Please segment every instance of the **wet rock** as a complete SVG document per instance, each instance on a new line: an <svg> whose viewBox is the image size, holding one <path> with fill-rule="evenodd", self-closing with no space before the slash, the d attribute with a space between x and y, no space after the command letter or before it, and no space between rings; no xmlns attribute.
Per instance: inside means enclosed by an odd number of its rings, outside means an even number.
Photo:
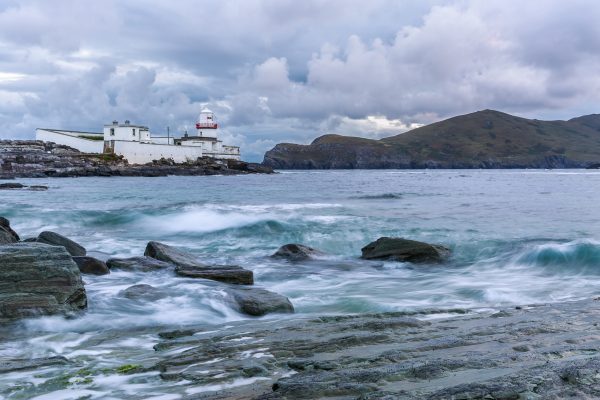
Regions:
<svg viewBox="0 0 600 400"><path fill-rule="evenodd" d="M18 242L20 240L19 236L10 226L9 220L3 217L0 217L0 244L6 244Z"/></svg>
<svg viewBox="0 0 600 400"><path fill-rule="evenodd" d="M0 359L0 373L4 373L18 371L37 369L44 367L50 366L61 365L65 365L69 363L69 360L67 358L60 356L52 356L54 357L49 357L25 359Z"/></svg>
<svg viewBox="0 0 600 400"><path fill-rule="evenodd" d="M150 285L144 284L139 284L131 286L124 290L119 293L121 296L133 300L158 300L167 297L167 294L161 290Z"/></svg>
<svg viewBox="0 0 600 400"><path fill-rule="evenodd" d="M325 253L310 247L300 244L287 244L280 247L271 257L277 258L281 258L286 259L292 261L301 261L318 257L324 255Z"/></svg>
<svg viewBox="0 0 600 400"><path fill-rule="evenodd" d="M43 243L55 246L61 246L65 248L72 256L76 256L81 257L86 255L86 249L82 246L72 240L65 237L57 233L49 231L43 231L37 238L37 242Z"/></svg>
<svg viewBox="0 0 600 400"><path fill-rule="evenodd" d="M362 254L361 258L371 260L383 260L418 263L441 262L447 258L450 254L450 249L439 245L434 245L422 242L398 238L381 237L377 241L370 243L361 249Z"/></svg>
<svg viewBox="0 0 600 400"><path fill-rule="evenodd" d="M159 242L151 241L147 245L144 255L153 258L176 265L175 272L178 275L184 277L208 279L223 282L237 284L253 284L253 273L238 266L218 265L206 265L199 262L195 256L173 247Z"/></svg>
<svg viewBox="0 0 600 400"><path fill-rule="evenodd" d="M281 295L261 288L230 288L225 291L232 297L234 307L246 314L254 316L261 316L270 313L293 313L294 309L292 304L287 297Z"/></svg>
<svg viewBox="0 0 600 400"><path fill-rule="evenodd" d="M254 283L253 278L253 272L242 268L238 266L218 265L212 266L178 266L174 269L176 274L183 277L208 279L232 284L251 285Z"/></svg>
<svg viewBox="0 0 600 400"><path fill-rule="evenodd" d="M171 331L159 332L158 335L161 338L170 340L188 336L190 336L194 335L195 331L193 330L175 330Z"/></svg>
<svg viewBox="0 0 600 400"><path fill-rule="evenodd" d="M145 256L141 257L121 258L109 258L106 263L110 269L117 269L131 271L135 271L146 272L160 270L171 269L175 268L174 264L158 260L154 258Z"/></svg>
<svg viewBox="0 0 600 400"><path fill-rule="evenodd" d="M23 189L22 188L26 187L23 184L15 182L9 182L7 183L0 183L0 190Z"/></svg>
<svg viewBox="0 0 600 400"><path fill-rule="evenodd" d="M76 256L73 259L77 265L81 273L85 274L98 275L104 275L110 273L110 271L105 263L95 258L87 256L80 257Z"/></svg>
<svg viewBox="0 0 600 400"><path fill-rule="evenodd" d="M0 318L16 318L28 316L69 313L81 310L87 307L86 295L79 269L65 249L57 246L51 246L39 243L18 243L0 246Z"/></svg>
<svg viewBox="0 0 600 400"><path fill-rule="evenodd" d="M48 189L48 187L44 185L31 185L30 187L29 185L27 189L33 191L47 191Z"/></svg>

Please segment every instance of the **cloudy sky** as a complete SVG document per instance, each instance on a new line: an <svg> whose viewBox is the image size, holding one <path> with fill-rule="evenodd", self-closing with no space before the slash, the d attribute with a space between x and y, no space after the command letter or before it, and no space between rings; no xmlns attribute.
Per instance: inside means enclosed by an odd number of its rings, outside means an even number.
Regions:
<svg viewBox="0 0 600 400"><path fill-rule="evenodd" d="M376 138L401 133L413 127L459 114L490 108L528 117L557 120L600 111L600 3L595 0L480 1L376 0L363 1L343 0L214 0L0 0L0 138L33 138L36 126L100 132L102 124L118 119L147 125L156 133L190 130L202 105L214 109L223 128L222 137L231 144L242 145L243 159L260 160L264 151L281 141L308 143L321 134L337 133Z"/></svg>

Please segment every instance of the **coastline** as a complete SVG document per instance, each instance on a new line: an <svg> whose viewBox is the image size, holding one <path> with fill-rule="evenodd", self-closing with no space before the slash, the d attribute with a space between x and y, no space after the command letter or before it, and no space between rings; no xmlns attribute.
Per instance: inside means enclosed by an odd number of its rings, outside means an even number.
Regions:
<svg viewBox="0 0 600 400"><path fill-rule="evenodd" d="M221 160L205 157L184 163L175 163L171 160L162 159L143 165L132 165L122 158L117 156L105 154L86 154L67 146L46 142L31 140L0 140L0 179L67 177L91 177L95 176L104 177L118 176L137 177L183 176L228 175L274 173L273 169L259 164L233 160Z"/></svg>

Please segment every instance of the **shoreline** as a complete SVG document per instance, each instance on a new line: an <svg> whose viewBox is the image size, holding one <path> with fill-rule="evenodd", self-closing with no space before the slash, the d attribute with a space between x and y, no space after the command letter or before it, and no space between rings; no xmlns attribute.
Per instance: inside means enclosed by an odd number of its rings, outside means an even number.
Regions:
<svg viewBox="0 0 600 400"><path fill-rule="evenodd" d="M172 161L164 158L144 165L130 164L121 157L108 154L92 154L82 153L70 147L49 142L30 140L0 140L0 180L10 180L20 178L86 177L109 177L116 176L139 177L185 176L226 175L255 174L269 174L274 173L273 169L259 164L233 160L223 160L204 157L181 164L177 164Z"/></svg>

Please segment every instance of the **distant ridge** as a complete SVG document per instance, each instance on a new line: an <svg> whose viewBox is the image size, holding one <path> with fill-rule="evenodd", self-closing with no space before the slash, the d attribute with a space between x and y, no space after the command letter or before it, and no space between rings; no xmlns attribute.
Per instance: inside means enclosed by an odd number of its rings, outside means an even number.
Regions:
<svg viewBox="0 0 600 400"><path fill-rule="evenodd" d="M331 134L318 137L309 145L281 143L265 153L263 164L279 169L350 169L363 168L367 169L404 168L581 168L600 163L600 114L582 116L566 121L545 121L523 118L492 110L484 110L451 118L415 129L402 134L377 140Z"/></svg>

